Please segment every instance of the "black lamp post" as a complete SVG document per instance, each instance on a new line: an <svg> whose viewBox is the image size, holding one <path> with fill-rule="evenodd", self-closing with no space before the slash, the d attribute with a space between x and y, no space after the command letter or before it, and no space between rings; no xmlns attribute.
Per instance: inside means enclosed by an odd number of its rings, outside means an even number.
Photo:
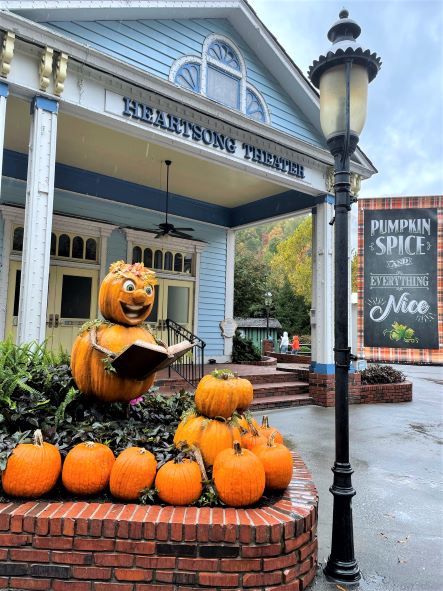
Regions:
<svg viewBox="0 0 443 591"><path fill-rule="evenodd" d="M349 432L348 377L351 355L348 339L348 300L349 296L348 273L348 212L351 208L350 183L350 157L355 150L365 121L368 83L374 79L381 65L381 61L376 54L362 48L356 41L361 31L360 25L348 18L348 10L341 10L338 21L328 31L328 39L333 43L328 52L313 63L309 71L310 80L320 91L320 114L321 126L334 159L335 219L335 235L334 239L335 257L334 315L335 323L335 462L332 469L334 476L330 490L334 497L331 553L324 571L327 577L336 582L352 583L360 580L360 572L354 553L352 513L352 498L355 494L351 480L352 470L349 460Z"/></svg>
<svg viewBox="0 0 443 591"><path fill-rule="evenodd" d="M266 311L266 340L268 339L269 333L269 318L270 308L272 304L272 293L269 291L264 294L264 300Z"/></svg>

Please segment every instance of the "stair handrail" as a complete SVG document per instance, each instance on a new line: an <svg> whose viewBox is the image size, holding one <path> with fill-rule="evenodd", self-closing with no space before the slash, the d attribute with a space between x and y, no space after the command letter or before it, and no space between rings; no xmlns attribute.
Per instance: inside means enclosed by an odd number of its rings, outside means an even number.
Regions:
<svg viewBox="0 0 443 591"><path fill-rule="evenodd" d="M175 371L186 381L195 388L204 374L204 350L207 344L201 338L171 319L167 318L166 323L168 338L168 346L181 342L183 340L187 340L194 344L194 348L169 366L169 378L171 375L171 368Z"/></svg>

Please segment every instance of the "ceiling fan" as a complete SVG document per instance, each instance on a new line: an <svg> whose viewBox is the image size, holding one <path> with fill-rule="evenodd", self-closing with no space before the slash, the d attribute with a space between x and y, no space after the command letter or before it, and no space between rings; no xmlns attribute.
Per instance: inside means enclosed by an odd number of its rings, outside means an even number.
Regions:
<svg viewBox="0 0 443 591"><path fill-rule="evenodd" d="M176 227L172 224L168 222L169 189L169 169L172 162L171 160L164 160L167 168L166 191L166 197L165 222L158 225L159 230L154 238L159 238L163 236L168 236L190 239L194 238L184 231L194 231L194 229L189 227Z"/></svg>

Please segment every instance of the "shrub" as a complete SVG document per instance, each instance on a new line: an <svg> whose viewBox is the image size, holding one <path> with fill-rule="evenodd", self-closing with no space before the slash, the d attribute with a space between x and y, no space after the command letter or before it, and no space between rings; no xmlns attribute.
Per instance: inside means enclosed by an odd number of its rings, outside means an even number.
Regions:
<svg viewBox="0 0 443 591"><path fill-rule="evenodd" d="M311 353L311 349L310 346L303 345L299 348L298 353Z"/></svg>
<svg viewBox="0 0 443 591"><path fill-rule="evenodd" d="M406 377L404 373L388 365L373 364L361 372L361 384L375 384L398 383L405 381Z"/></svg>
<svg viewBox="0 0 443 591"><path fill-rule="evenodd" d="M239 331L237 330L233 338L233 342L232 363L239 363L243 361L256 361L261 359L261 355L258 349L254 345L250 339L246 339L241 336Z"/></svg>

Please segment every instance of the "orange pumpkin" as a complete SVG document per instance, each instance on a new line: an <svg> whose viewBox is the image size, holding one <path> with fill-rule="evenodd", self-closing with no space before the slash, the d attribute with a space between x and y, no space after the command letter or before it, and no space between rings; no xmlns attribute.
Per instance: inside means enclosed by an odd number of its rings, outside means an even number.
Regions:
<svg viewBox="0 0 443 591"><path fill-rule="evenodd" d="M115 460L114 454L109 447L103 444L94 442L84 442L77 445L69 451L64 461L62 473L62 480L63 484L68 491L74 494L83 495L93 495L98 493L105 489L109 481L111 470L114 464Z"/></svg>
<svg viewBox="0 0 443 591"><path fill-rule="evenodd" d="M231 371L216 370L209 376L200 381L195 392L195 403L197 411L204 416L211 418L220 417L227 418L231 417L237 406L238 396L235 385L235 378Z"/></svg>
<svg viewBox="0 0 443 591"><path fill-rule="evenodd" d="M255 446L260 445L266 445L267 441L265 437L257 430L253 424L250 424L249 430L241 436L241 446L246 449L252 450Z"/></svg>
<svg viewBox="0 0 443 591"><path fill-rule="evenodd" d="M242 412L248 408L251 403L253 399L253 387L252 383L248 380L244 378L236 377L236 383L235 385L238 396L237 409L240 412Z"/></svg>
<svg viewBox="0 0 443 591"><path fill-rule="evenodd" d="M110 266L110 271L102 282L99 293L99 305L102 315L108 320L115 323L131 326L135 326L142 323L150 314L154 301L154 286L156 282L154 272L146 268L141 263L127 264L120 260Z"/></svg>
<svg viewBox="0 0 443 591"><path fill-rule="evenodd" d="M237 422L239 427L243 428L247 432L250 428L251 424L257 429L259 429L259 425L255 418L248 412L243 414L238 417L237 418Z"/></svg>
<svg viewBox="0 0 443 591"><path fill-rule="evenodd" d="M146 488L151 488L155 478L157 463L154 455L146 449L137 447L129 447L120 453L112 467L109 484L112 495L118 498L125 500L136 501L139 497L141 491Z"/></svg>
<svg viewBox="0 0 443 591"><path fill-rule="evenodd" d="M202 491L201 472L197 462L187 459L182 459L179 457L165 463L158 471L155 481L155 487L158 491L158 495L163 502L173 505L188 505L194 503L201 495Z"/></svg>
<svg viewBox="0 0 443 591"><path fill-rule="evenodd" d="M103 401L110 402L128 402L147 392L155 380L155 374L152 374L145 379L140 381L123 377L114 372L108 371L103 362L107 355L92 347L91 335L90 331L86 331L77 337L73 345L71 355L71 368L73 377L79 390L86 395L94 396ZM136 326L130 327L116 324L108 326L103 323L96 331L96 341L98 345L114 353L119 352L137 340L141 340L151 343L155 343L155 339L146 328Z"/></svg>
<svg viewBox="0 0 443 591"><path fill-rule="evenodd" d="M23 443L16 446L8 460L6 468L2 475L2 486L5 493L11 496L37 498L47 493L54 487L60 474L62 462L59 450L53 445L43 441L42 433L39 429L34 432L34 442L30 444Z"/></svg>
<svg viewBox="0 0 443 591"><path fill-rule="evenodd" d="M262 421L262 425L260 426L259 431L261 434L265 436L266 440L268 440L269 436L275 432L276 433L275 438L275 442L278 443L283 444L283 438L279 431L274 428L269 426L269 422L268 417L269 416L263 415Z"/></svg>
<svg viewBox="0 0 443 591"><path fill-rule="evenodd" d="M200 440L196 443L200 449L205 463L208 466L213 465L215 459L219 452L227 448L232 448L233 442L235 440L240 440L240 434L238 428L232 426L224 420L209 420L204 426L201 435Z"/></svg>
<svg viewBox="0 0 443 591"><path fill-rule="evenodd" d="M202 416L194 414L182 420L178 426L174 438L174 444L178 447L179 443L185 441L190 446L199 444L205 423L207 423L208 419Z"/></svg>
<svg viewBox="0 0 443 591"><path fill-rule="evenodd" d="M216 457L213 468L213 479L218 494L220 498L226 505L234 507L240 507L250 505L258 501L264 492L265 484L265 472L262 463L250 450L242 449L239 442L235 440L233 448L222 450Z"/></svg>
<svg viewBox="0 0 443 591"><path fill-rule="evenodd" d="M263 465L265 471L266 481L266 487L270 489L282 490L287 488L292 478L293 466L293 458L288 448L281 444L274 443L275 436L278 432L274 431L269 438L266 444L259 444L251 451L256 455Z"/></svg>

